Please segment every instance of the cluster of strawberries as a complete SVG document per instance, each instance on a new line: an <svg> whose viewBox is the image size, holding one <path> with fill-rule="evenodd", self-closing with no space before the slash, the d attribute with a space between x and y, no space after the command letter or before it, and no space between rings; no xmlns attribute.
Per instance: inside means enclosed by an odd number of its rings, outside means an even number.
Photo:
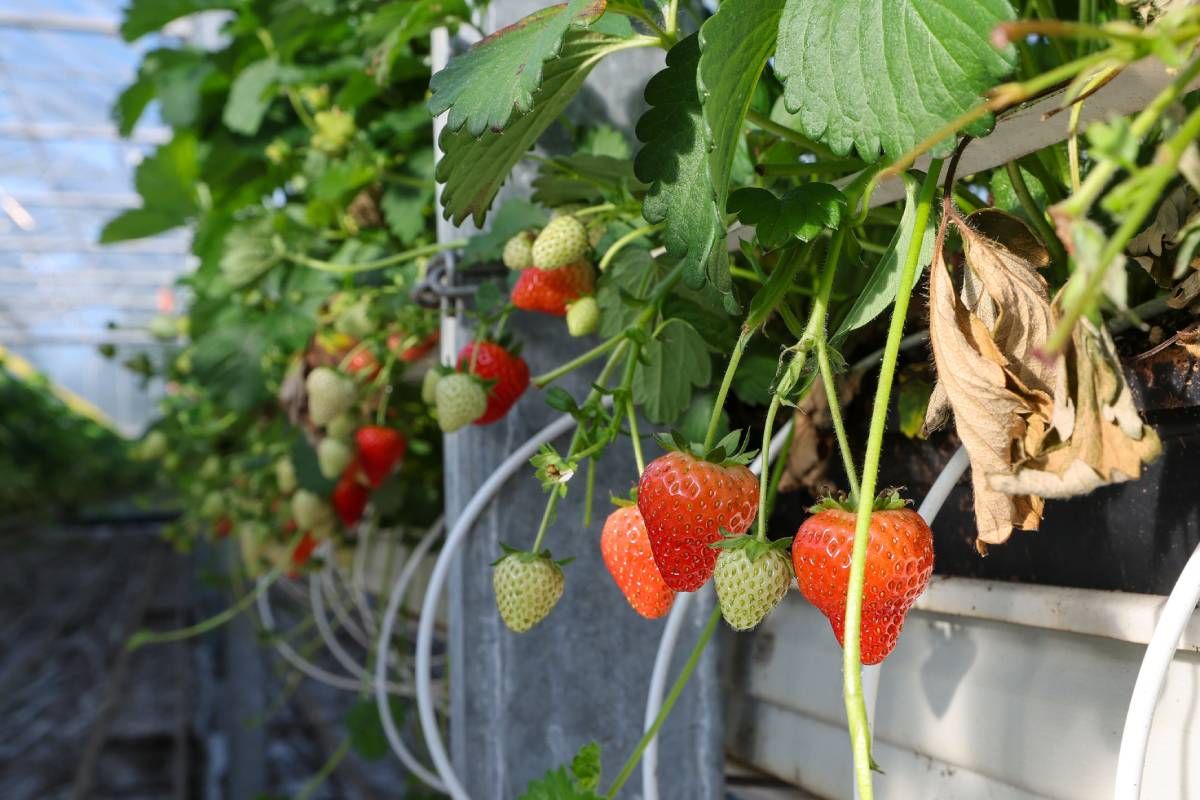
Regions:
<svg viewBox="0 0 1200 800"><path fill-rule="evenodd" d="M749 458L718 447L707 453L679 445L646 466L638 486L635 503L624 503L607 518L599 541L604 561L619 589L637 613L652 620L668 613L677 592L696 591L713 578L724 619L738 631L756 627L784 597L794 574L802 594L828 618L838 641L842 643L856 514L841 502L823 500L793 538L769 542L746 533L758 515L759 482L745 465ZM926 523L893 492L882 495L871 517L862 611L861 658L863 664L878 664L895 648L906 613L926 587L933 570L932 534ZM545 554L510 553L496 564L493 582L501 615L512 630L527 630L547 615L564 592L562 569ZM791 560L785 553L791 543Z"/></svg>
<svg viewBox="0 0 1200 800"><path fill-rule="evenodd" d="M540 232L523 231L507 241L502 256L505 266L520 273L511 292L511 304L518 309L565 318L571 336L586 336L598 328L600 313L594 294L594 268L590 261L591 245L587 228L572 215L560 215L551 220ZM517 401L529 385L529 368L515 349L500 342L482 340L470 343L460 351L454 368L449 371L432 370L426 376L422 389L422 397L436 408L439 424L444 432L453 432L470 424L487 425L501 419Z"/></svg>

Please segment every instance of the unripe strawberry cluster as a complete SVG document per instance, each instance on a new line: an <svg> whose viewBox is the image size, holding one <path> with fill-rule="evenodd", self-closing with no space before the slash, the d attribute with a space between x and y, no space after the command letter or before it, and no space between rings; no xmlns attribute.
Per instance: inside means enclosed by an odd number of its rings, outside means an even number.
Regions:
<svg viewBox="0 0 1200 800"><path fill-rule="evenodd" d="M520 272L511 294L512 304L519 309L566 318L569 333L573 336L584 336L596 331L601 311L594 298L595 272L590 256L592 247L588 229L575 216L563 214L553 218L540 232L522 231L508 240L503 251L503 262L510 269Z"/></svg>
<svg viewBox="0 0 1200 800"><path fill-rule="evenodd" d="M434 406L440 427L446 433L454 432L470 424L483 425L491 424L503 418L522 396L530 382L529 367L520 355L498 342L488 341L470 342L460 350L455 368L445 371L431 370L426 376L422 386L422 398Z"/></svg>

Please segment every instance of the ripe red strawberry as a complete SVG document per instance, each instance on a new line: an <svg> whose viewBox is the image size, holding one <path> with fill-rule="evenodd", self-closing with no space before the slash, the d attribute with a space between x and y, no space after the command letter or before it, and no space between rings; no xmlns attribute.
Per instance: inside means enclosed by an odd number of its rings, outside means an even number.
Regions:
<svg viewBox="0 0 1200 800"><path fill-rule="evenodd" d="M229 536L233 528L232 520L227 516L221 516L216 520L214 527L215 536L219 539L223 539Z"/></svg>
<svg viewBox="0 0 1200 800"><path fill-rule="evenodd" d="M357 431L355 438L358 449L358 461L371 487L376 488L384 482L406 453L406 440L400 432L390 428L378 426L366 426Z"/></svg>
<svg viewBox="0 0 1200 800"><path fill-rule="evenodd" d="M635 611L646 619L657 619L669 611L676 593L664 581L654 561L645 524L637 506L626 506L617 509L610 514L603 527L600 543L601 552L607 568L620 590Z"/></svg>
<svg viewBox="0 0 1200 800"><path fill-rule="evenodd" d="M487 411L473 423L477 425L486 425L501 419L517 401L529 385L530 377L528 365L521 357L511 353L497 342L473 342L463 347L458 356L458 370L466 372L471 365L472 355L475 350L473 374L485 380L493 382L488 391Z"/></svg>
<svg viewBox="0 0 1200 800"><path fill-rule="evenodd" d="M710 545L722 539L721 530L740 535L747 530L757 514L758 486L756 478L742 462L745 456L725 459L726 448L719 445L712 461L707 461L691 452L681 450L667 453L651 462L644 471L638 489L638 507L645 521L655 561L667 585L678 591L696 591L711 577L719 552Z"/></svg>
<svg viewBox="0 0 1200 800"><path fill-rule="evenodd" d="M369 382L374 380L378 375L381 368L378 361L370 350L364 348L359 350L351 356L346 365L346 371L350 374Z"/></svg>
<svg viewBox="0 0 1200 800"><path fill-rule="evenodd" d="M331 495L331 502L338 516L346 527L352 527L361 519L370 496L369 489L361 484L357 479L357 465L353 463L348 466L336 485Z"/></svg>
<svg viewBox="0 0 1200 800"><path fill-rule="evenodd" d="M307 564L315 550L317 549L319 542L317 538L306 532L293 549L291 556L291 560L292 568L289 572L289 577L294 578L299 577L299 571Z"/></svg>
<svg viewBox="0 0 1200 800"><path fill-rule="evenodd" d="M860 652L862 664L878 664L895 648L907 612L926 587L932 573L934 559L932 535L928 525L915 511L904 506L895 493L890 493L878 502L870 522L863 602ZM843 644L846 602L856 518L856 513L827 500L813 510L817 512L802 524L793 540L792 551L793 564L801 593L828 618L839 644Z"/></svg>
<svg viewBox="0 0 1200 800"><path fill-rule="evenodd" d="M565 317L569 303L583 296L592 294L594 286L593 268L585 262L581 262L554 270L543 270L535 267L523 270L512 290L511 300L514 306L522 310L545 313Z"/></svg>
<svg viewBox="0 0 1200 800"><path fill-rule="evenodd" d="M415 340L400 333L393 333L388 336L387 343L389 351L394 352L400 351L396 355L400 361L410 363L418 361L428 354L438 344L439 334L436 330L421 339Z"/></svg>

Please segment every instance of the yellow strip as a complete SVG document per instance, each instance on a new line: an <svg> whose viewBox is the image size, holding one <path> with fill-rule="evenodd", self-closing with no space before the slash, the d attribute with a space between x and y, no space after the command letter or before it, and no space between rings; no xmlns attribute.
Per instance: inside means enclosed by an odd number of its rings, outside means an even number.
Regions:
<svg viewBox="0 0 1200 800"><path fill-rule="evenodd" d="M72 411L116 432L116 428L111 419L100 409L90 402L64 387L60 386L47 378L48 389ZM29 381L40 373L25 359L8 351L0 344L0 365L19 379Z"/></svg>

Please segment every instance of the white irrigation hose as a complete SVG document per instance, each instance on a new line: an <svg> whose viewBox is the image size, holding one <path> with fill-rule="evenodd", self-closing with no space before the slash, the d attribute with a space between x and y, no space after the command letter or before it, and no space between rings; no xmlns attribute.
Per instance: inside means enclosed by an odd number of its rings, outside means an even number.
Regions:
<svg viewBox="0 0 1200 800"><path fill-rule="evenodd" d="M441 737L433 704L431 681L431 656L434 622L438 601L453 559L477 518L505 482L524 467L541 446L566 433L575 423L574 417L563 415L545 427L505 459L477 491L458 517L443 546L434 567L423 601L419 620L416 647L416 683L419 718L428 750L447 793L455 800L470 800L455 773ZM386 626L396 614L386 614ZM611 397L604 397L605 404L611 404Z"/></svg>
<svg viewBox="0 0 1200 800"><path fill-rule="evenodd" d="M692 598L698 593L680 593L676 598L663 631L652 670L644 718L643 730L650 730L662 707L671 660ZM657 768L658 762L658 735L647 743L642 757L641 768L643 788L643 800L658 800ZM765 463L770 465L779 453L792 430L793 421L789 419L771 439ZM751 473L760 474L764 466L764 454L760 454L750 466ZM707 584L701 591L711 592Z"/></svg>
<svg viewBox="0 0 1200 800"><path fill-rule="evenodd" d="M1172 661L1184 630L1200 602L1200 545L1189 559L1167 599L1145 652L1129 704L1118 756L1113 800L1139 800L1141 785L1154 714Z"/></svg>
<svg viewBox="0 0 1200 800"><path fill-rule="evenodd" d="M357 622L351 614L347 605L342 599L342 594L335 578L340 577L340 568L329 561L318 573L323 599L328 602L328 607L332 609L335 617L341 626L354 641L364 648L369 649L373 646L373 640Z"/></svg>
<svg viewBox="0 0 1200 800"><path fill-rule="evenodd" d="M373 522L368 525L360 527L355 547L351 570L351 577L352 597L364 627L373 636L378 633L374 617L365 587L365 564L367 552L370 548L372 534L377 532L377 521L372 516Z"/></svg>
<svg viewBox="0 0 1200 800"><path fill-rule="evenodd" d="M392 716L388 694L385 688L387 676L387 662L386 655L389 651L393 630L409 586L419 567L444 529L444 520L440 517L429 529L410 554L393 587L381 626L374 676L374 694L386 737L391 747L408 770L432 789L442 792L446 791L445 784L413 755L404 742Z"/></svg>

